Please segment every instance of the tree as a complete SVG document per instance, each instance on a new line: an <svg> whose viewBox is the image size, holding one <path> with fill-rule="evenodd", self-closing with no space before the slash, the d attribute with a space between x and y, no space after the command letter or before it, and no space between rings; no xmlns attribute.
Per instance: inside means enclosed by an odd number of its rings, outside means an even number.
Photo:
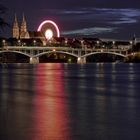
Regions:
<svg viewBox="0 0 140 140"><path fill-rule="evenodd" d="M0 4L0 30L3 30L5 26L9 26L9 24L4 20L3 15L6 13L7 9L7 8Z"/></svg>

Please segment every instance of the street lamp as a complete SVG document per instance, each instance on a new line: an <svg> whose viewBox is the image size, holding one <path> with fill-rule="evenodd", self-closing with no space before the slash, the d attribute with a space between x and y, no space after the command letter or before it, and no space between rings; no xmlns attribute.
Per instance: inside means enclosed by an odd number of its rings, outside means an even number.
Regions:
<svg viewBox="0 0 140 140"><path fill-rule="evenodd" d="M3 49L6 49L7 51L7 46L5 38L4 40L3 38L2 43Z"/></svg>
<svg viewBox="0 0 140 140"><path fill-rule="evenodd" d="M2 40L3 47L4 46L6 45L6 40Z"/></svg>
<svg viewBox="0 0 140 140"><path fill-rule="evenodd" d="M98 46L99 45L99 41L97 41Z"/></svg>
<svg viewBox="0 0 140 140"><path fill-rule="evenodd" d="M97 42L97 49L99 47L99 43L101 43L97 40L96 44Z"/></svg>
<svg viewBox="0 0 140 140"><path fill-rule="evenodd" d="M129 41L130 45L130 48L129 48L132 52L133 46L133 41Z"/></svg>
<svg viewBox="0 0 140 140"><path fill-rule="evenodd" d="M113 41L112 44L113 50L115 47L115 41Z"/></svg>
<svg viewBox="0 0 140 140"><path fill-rule="evenodd" d="M133 43L132 41L129 42L131 46Z"/></svg>
<svg viewBox="0 0 140 140"><path fill-rule="evenodd" d="M21 44L21 40L18 40L18 46L22 45Z"/></svg>
<svg viewBox="0 0 140 140"><path fill-rule="evenodd" d="M33 44L35 47L36 43L36 40L33 40Z"/></svg>
<svg viewBox="0 0 140 140"><path fill-rule="evenodd" d="M26 46L26 43L24 41L23 46Z"/></svg>
<svg viewBox="0 0 140 140"><path fill-rule="evenodd" d="M65 45L69 44L68 43L68 39L66 37L65 41Z"/></svg>

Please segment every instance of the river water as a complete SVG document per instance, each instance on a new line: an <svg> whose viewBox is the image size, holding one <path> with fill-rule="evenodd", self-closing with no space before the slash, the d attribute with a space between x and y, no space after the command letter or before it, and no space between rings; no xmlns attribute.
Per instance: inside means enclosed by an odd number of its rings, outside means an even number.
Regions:
<svg viewBox="0 0 140 140"><path fill-rule="evenodd" d="M53 64L49 63L47 64L39 64L35 65L25 64L11 64L0 66L0 140L137 140L140 136L140 64L104 64L100 63L79 65L77 64Z"/></svg>

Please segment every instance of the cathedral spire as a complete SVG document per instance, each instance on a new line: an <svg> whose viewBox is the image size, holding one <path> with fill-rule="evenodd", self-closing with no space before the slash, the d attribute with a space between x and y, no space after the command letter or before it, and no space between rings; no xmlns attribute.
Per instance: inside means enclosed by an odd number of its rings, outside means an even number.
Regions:
<svg viewBox="0 0 140 140"><path fill-rule="evenodd" d="M13 26L13 31L12 29L13 34L13 38L17 38L18 40L19 36L19 27L17 17L15 12L15 14Z"/></svg>
<svg viewBox="0 0 140 140"><path fill-rule="evenodd" d="M14 22L17 26L18 24L18 22L16 13L15 12L15 17Z"/></svg>
<svg viewBox="0 0 140 140"><path fill-rule="evenodd" d="M23 32L27 32L27 27L26 20L24 14L23 12L23 14L21 26L21 34Z"/></svg>
<svg viewBox="0 0 140 140"><path fill-rule="evenodd" d="M136 39L136 35L134 34L132 39L133 45L136 45L137 41Z"/></svg>

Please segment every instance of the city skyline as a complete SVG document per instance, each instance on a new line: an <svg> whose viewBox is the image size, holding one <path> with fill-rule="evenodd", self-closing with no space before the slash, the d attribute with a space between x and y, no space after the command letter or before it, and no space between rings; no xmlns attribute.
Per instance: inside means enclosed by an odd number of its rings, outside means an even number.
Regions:
<svg viewBox="0 0 140 140"><path fill-rule="evenodd" d="M114 2L113 0L109 0L103 1L104 0L84 1L85 0L70 1L62 0L60 4L56 0L52 0L47 2L44 0L36 1L30 0L27 5L24 0L15 0L11 1L5 0L1 0L1 4L7 7L8 11L5 18L12 26L15 12L20 21L22 17L22 13L24 13L27 21L28 30L36 30L41 22L48 19L55 21L58 25L60 29L61 36L76 37L90 37L109 38L124 39L128 39L132 38L134 34L139 38L140 36L139 28L140 24L140 2L136 0L127 0L127 2L120 1ZM12 31L8 28L6 30L6 35L10 36Z"/></svg>

